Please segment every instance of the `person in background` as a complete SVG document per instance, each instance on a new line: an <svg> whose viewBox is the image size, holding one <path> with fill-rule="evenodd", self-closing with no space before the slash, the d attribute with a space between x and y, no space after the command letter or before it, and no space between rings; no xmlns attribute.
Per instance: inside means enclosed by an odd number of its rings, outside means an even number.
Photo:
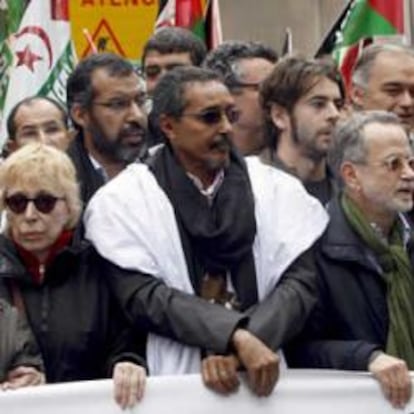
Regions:
<svg viewBox="0 0 414 414"><path fill-rule="evenodd" d="M144 46L141 61L142 68L141 70L146 81L147 91L151 97L156 85L164 73L176 67L183 66L200 66L206 55L207 51L206 47L201 39L188 30L180 27L166 27L158 30L151 36Z"/></svg>
<svg viewBox="0 0 414 414"><path fill-rule="evenodd" d="M146 83L147 92L151 98L156 86L164 73L177 67L186 66L200 66L205 58L207 51L206 47L202 40L189 30L179 27L166 27L158 30L148 40L143 49L141 61L141 71ZM162 134L151 111L148 120L148 148L151 153L151 147L155 147L164 142Z"/></svg>
<svg viewBox="0 0 414 414"><path fill-rule="evenodd" d="M414 123L414 52L411 47L394 44L373 44L363 49L353 69L351 80L350 98L355 110L384 110L396 114L409 134L413 133Z"/></svg>
<svg viewBox="0 0 414 414"><path fill-rule="evenodd" d="M240 116L233 126L233 142L243 155L251 155L260 153L264 146L264 125L261 107L259 101L259 93L260 85L272 70L278 58L276 51L260 42L226 41L208 53L203 65L219 74L234 98L236 107L240 111Z"/></svg>
<svg viewBox="0 0 414 414"><path fill-rule="evenodd" d="M77 381L113 377L116 401L123 407L131 406L142 397L146 378L145 364L138 352L144 337L132 334L112 293L102 277L105 262L88 243L82 240L76 229L81 211L81 204L74 166L64 152L43 144L36 143L27 145L10 155L0 167L0 206L6 211L7 223L5 234L0 237L0 285L5 299L12 303L13 297L17 297L33 331L43 357L47 382Z"/></svg>
<svg viewBox="0 0 414 414"><path fill-rule="evenodd" d="M328 202L335 193L336 187L335 180L326 162L327 154L332 141L332 135L344 101L343 89L340 76L332 62L323 60L312 60L295 56L290 56L280 60L262 85L260 93L261 104L264 112L267 144L261 155L261 160L295 176L301 180L309 193L314 196L324 205Z"/></svg>
<svg viewBox="0 0 414 414"><path fill-rule="evenodd" d="M65 109L56 101L48 97L33 96L24 99L17 103L10 113L7 119L7 127L8 139L5 145L5 155L10 153L28 143L33 142L39 142L55 146L57 148L66 151L70 143L72 136L68 123L68 117Z"/></svg>
<svg viewBox="0 0 414 414"><path fill-rule="evenodd" d="M75 166L81 186L81 198L85 205L97 189L116 175L129 164L137 161L144 155L147 130L147 116L146 109L147 97L143 81L137 74L131 63L119 56L109 53L102 53L89 56L80 62L68 78L67 87L67 102L68 110L76 131L76 135L69 148L68 153Z"/></svg>

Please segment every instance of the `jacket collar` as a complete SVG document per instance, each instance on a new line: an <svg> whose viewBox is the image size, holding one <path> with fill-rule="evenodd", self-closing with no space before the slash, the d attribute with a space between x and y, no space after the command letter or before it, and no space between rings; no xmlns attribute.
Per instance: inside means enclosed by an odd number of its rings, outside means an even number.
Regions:
<svg viewBox="0 0 414 414"><path fill-rule="evenodd" d="M338 195L328 204L327 209L330 219L328 226L320 242L320 249L323 254L332 259L348 262L355 262L371 270L381 273L383 273L376 259L374 254L365 244L357 233L352 229L345 216L340 204L340 195Z"/></svg>
<svg viewBox="0 0 414 414"><path fill-rule="evenodd" d="M33 279L23 261L13 241L4 235L0 235L0 279L7 278L17 279L21 282L29 284L33 284L34 283ZM76 257L92 247L89 242L80 239L77 228L74 233L71 244L60 251L55 258L55 260L65 260L67 270L69 271L54 276L54 278L63 279L71 273L70 268L73 264L77 263ZM50 264L53 266L54 263Z"/></svg>

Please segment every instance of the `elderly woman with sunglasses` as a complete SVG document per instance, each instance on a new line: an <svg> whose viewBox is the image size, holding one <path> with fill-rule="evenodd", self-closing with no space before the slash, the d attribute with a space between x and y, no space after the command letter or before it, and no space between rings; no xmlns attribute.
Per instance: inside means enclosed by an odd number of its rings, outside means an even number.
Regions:
<svg viewBox="0 0 414 414"><path fill-rule="evenodd" d="M101 273L105 262L88 243L80 240L76 228L80 216L81 208L75 170L66 154L54 148L40 144L29 144L8 157L0 167L0 202L5 210L7 222L6 234L0 237L0 284L8 294L7 300L12 303L12 291L16 291L35 335L43 356L47 382L77 381L104 378L112 375L115 387L115 399L124 408L132 405L143 396L146 373L137 350L143 338L134 338Z"/></svg>

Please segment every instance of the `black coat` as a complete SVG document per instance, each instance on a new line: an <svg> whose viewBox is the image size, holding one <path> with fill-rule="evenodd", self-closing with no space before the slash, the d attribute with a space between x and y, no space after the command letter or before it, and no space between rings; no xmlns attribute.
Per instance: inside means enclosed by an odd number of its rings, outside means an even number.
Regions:
<svg viewBox="0 0 414 414"><path fill-rule="evenodd" d="M81 198L85 206L94 194L105 182L103 177L100 173L96 171L91 161L87 150L84 144L84 139L82 133L78 132L78 133L71 143L67 151L68 154L75 166L77 176L80 186Z"/></svg>
<svg viewBox="0 0 414 414"><path fill-rule="evenodd" d="M0 383L6 379L7 372L19 366L31 366L43 371L43 365L39 350L36 343L33 335L23 315L19 313L16 307L12 306L3 299L0 299Z"/></svg>
<svg viewBox="0 0 414 414"><path fill-rule="evenodd" d="M44 282L40 285L35 283L26 270L13 244L3 236L0 236L0 281L5 286L9 285L12 278L20 289L28 319L37 339L45 364L47 381L52 382L89 380L110 377L114 363L125 360L143 364L143 360L137 355L143 338L132 337L125 320L102 275L105 262L87 242L76 243L62 250L46 270Z"/></svg>
<svg viewBox="0 0 414 414"><path fill-rule="evenodd" d="M320 296L318 304L310 319L302 336L296 343L286 349L289 366L306 368L326 368L367 370L370 356L374 350L385 350L389 320L386 295L386 285L379 265L374 254L350 226L342 210L338 199L334 199L328 208L331 219L330 223L318 246L317 252L318 284Z"/></svg>

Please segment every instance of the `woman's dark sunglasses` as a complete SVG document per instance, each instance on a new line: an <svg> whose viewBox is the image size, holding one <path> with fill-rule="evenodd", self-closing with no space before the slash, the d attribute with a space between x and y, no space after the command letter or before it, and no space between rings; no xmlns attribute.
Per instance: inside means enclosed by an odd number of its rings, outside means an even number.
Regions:
<svg viewBox="0 0 414 414"><path fill-rule="evenodd" d="M215 125L221 122L223 118L223 114L225 116L230 124L236 123L240 117L240 111L233 107L222 108L219 107L207 109L198 113L183 113L182 116L188 116L193 117L197 119L207 125Z"/></svg>
<svg viewBox="0 0 414 414"><path fill-rule="evenodd" d="M57 197L53 195L46 193L40 193L33 198L28 197L22 193L16 193L16 194L9 196L5 198L5 205L13 212L17 214L21 214L25 212L29 202L33 202L35 206L38 211L44 214L48 214L54 209L56 204L58 200L63 200L63 197Z"/></svg>

